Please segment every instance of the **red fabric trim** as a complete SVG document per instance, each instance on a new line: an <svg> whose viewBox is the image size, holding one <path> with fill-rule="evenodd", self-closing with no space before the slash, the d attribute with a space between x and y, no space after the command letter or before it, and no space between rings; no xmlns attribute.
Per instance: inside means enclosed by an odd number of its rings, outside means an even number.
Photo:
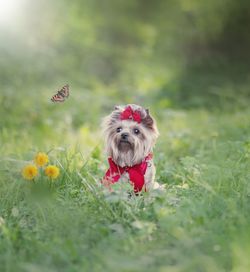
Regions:
<svg viewBox="0 0 250 272"><path fill-rule="evenodd" d="M135 165L131 167L121 167L114 162L111 157L108 160L109 164L109 168L106 173L104 177L104 180L108 180L112 183L114 183L118 182L121 176L126 171L129 175L130 180L134 188L134 192L136 193L140 192L143 188L145 183L144 176L146 172L147 168L147 161L152 159L153 155L149 154L140 164ZM146 188L144 188L145 190L146 192Z"/></svg>

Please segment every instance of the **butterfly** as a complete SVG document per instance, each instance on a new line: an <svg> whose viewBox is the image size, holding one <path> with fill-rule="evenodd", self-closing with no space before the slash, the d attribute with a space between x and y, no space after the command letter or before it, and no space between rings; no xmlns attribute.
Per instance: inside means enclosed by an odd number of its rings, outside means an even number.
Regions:
<svg viewBox="0 0 250 272"><path fill-rule="evenodd" d="M51 99L52 102L64 102L67 97L68 99L69 95L69 86L68 84L64 86L56 93L58 94L53 95Z"/></svg>

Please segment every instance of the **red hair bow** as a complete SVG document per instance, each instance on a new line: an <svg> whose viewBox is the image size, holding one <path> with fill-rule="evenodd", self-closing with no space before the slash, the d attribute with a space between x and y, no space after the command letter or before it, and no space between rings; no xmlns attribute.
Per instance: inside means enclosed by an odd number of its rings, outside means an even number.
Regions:
<svg viewBox="0 0 250 272"><path fill-rule="evenodd" d="M133 109L129 106L127 107L126 107L124 111L120 114L120 118L121 120L125 120L130 119L138 123L142 122L141 121L141 116L139 111L137 110L133 111Z"/></svg>

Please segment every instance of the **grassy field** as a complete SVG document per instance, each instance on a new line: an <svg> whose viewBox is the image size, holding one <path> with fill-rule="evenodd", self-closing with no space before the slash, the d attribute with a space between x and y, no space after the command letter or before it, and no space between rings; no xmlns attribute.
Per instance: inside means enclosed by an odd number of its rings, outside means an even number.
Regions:
<svg viewBox="0 0 250 272"><path fill-rule="evenodd" d="M100 180L107 166L107 159L103 153L102 139L99 124L103 114L107 114L112 108L113 100L108 98L99 103L97 99L89 106L93 98L73 96L63 105L53 105L47 102L49 93L43 92L41 99L36 101L37 94L30 95L26 100L11 96L12 107L6 91L4 102L9 114L1 115L2 125L0 139L1 144L0 173L0 263L1 271L26 271L30 272L55 271L150 271L168 272L187 271L237 271L241 272L250 271L250 183L250 142L249 109L239 109L230 111L197 109L185 110L153 107L152 111L157 118L161 135L154 153L157 169L157 181L166 185L166 192L159 191L128 199L124 189L117 185L113 194L106 192L100 185ZM51 185L46 177L40 176L35 183L22 179L21 168L32 160L37 151L48 152L51 161L60 168L61 176ZM7 113L3 106L1 111Z"/></svg>
<svg viewBox="0 0 250 272"><path fill-rule="evenodd" d="M250 81L250 27L250 0L201 1L193 0L156 0L152 1L134 0L118 1L72 0L10 0L1 1L0 16L0 248L0 272L77 272L81 271L134 272L140 271L165 272L250 272L250 264ZM107 192L99 183L107 168L107 159L104 153L100 120L113 109L115 104L139 104L149 109L158 122L160 134L154 153L157 170L156 179L167 189L128 198L127 186L115 185L113 193ZM41 171L33 183L22 178L22 169L32 161L37 152L48 152L50 163L60 168L60 176L52 183ZM65 103L53 104L49 99L67 82L70 86L70 96Z"/></svg>

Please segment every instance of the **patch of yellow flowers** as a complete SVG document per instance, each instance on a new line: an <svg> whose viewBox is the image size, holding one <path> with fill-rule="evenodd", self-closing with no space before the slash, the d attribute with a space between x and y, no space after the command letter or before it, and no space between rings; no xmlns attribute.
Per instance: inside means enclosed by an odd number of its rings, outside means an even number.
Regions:
<svg viewBox="0 0 250 272"><path fill-rule="evenodd" d="M30 180L34 180L35 177L38 176L39 171L38 170L39 167L42 168L46 176L50 178L51 179L55 179L59 176L60 172L59 168L58 167L54 165L50 165L46 166L48 164L49 160L49 158L47 154L42 152L38 152L34 158L34 164L29 164L24 167L22 171L22 174L25 179Z"/></svg>

